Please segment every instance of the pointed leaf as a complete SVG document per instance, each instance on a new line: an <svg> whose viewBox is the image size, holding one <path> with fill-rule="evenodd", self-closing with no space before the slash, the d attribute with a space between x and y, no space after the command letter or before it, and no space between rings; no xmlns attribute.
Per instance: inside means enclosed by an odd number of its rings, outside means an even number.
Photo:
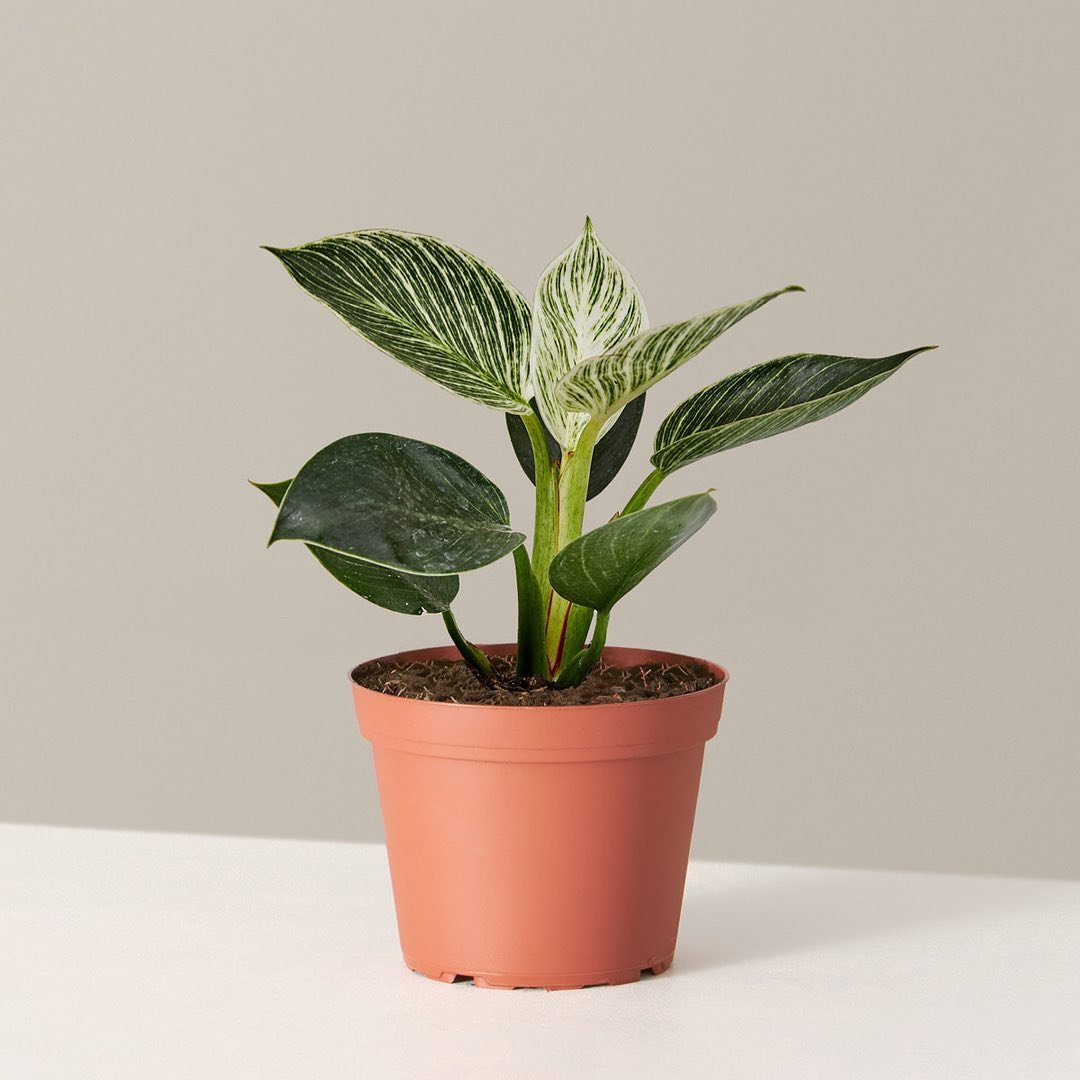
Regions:
<svg viewBox="0 0 1080 1080"><path fill-rule="evenodd" d="M566 409L555 394L555 387L563 377L585 359L610 351L649 326L644 304L637 287L625 269L597 239L588 217L580 237L543 272L536 290L532 319L531 367L539 411L548 429L565 449L573 449L589 420L589 412Z"/></svg>
<svg viewBox="0 0 1080 1080"><path fill-rule="evenodd" d="M610 428L598 441L594 450L586 499L591 500L608 486L623 466L635 441L647 396L643 393L621 411ZM535 474L531 441L521 416L507 413L506 418L507 428L515 454L528 478L534 483ZM561 459L561 447L544 425L553 462Z"/></svg>
<svg viewBox="0 0 1080 1080"><path fill-rule="evenodd" d="M883 358L871 359L804 353L774 359L731 375L696 393L677 407L661 424L654 443L653 465L666 474L707 456L822 419L847 406L895 372L909 359L927 349L923 347Z"/></svg>
<svg viewBox="0 0 1080 1080"><path fill-rule="evenodd" d="M283 499L270 541L299 540L365 561L420 575L444 575L475 569L503 557L523 542L525 536L510 529L507 503L501 491L477 469L453 453L427 443L381 432L344 437L319 452L301 468Z"/></svg>
<svg viewBox="0 0 1080 1080"><path fill-rule="evenodd" d="M550 582L557 592L571 602L602 612L608 610L676 550L710 518L718 507L709 493L704 493L685 497L619 517L571 542L551 561Z"/></svg>
<svg viewBox="0 0 1080 1080"><path fill-rule="evenodd" d="M590 414L595 418L604 419L695 356L727 329L771 300L787 292L803 291L800 286L790 286L749 301L717 310L682 322L669 324L641 333L615 349L585 361L568 373L556 387L555 396L564 408Z"/></svg>
<svg viewBox="0 0 1080 1080"><path fill-rule="evenodd" d="M402 572L352 558L307 544L308 549L330 574L352 591L383 608L405 614L439 613L448 610L458 591L459 579L456 575L444 576L421 576ZM267 484L253 483L278 506L292 482L292 480Z"/></svg>
<svg viewBox="0 0 1080 1080"><path fill-rule="evenodd" d="M249 481L252 485L264 493L272 501L275 506L279 506L293 480L291 479L279 482L263 483Z"/></svg>
<svg viewBox="0 0 1080 1080"><path fill-rule="evenodd" d="M295 248L268 248L306 291L328 307L350 327L389 355L457 394L490 407L512 412L527 412L530 315L525 299L492 269L468 253L432 237L385 230L370 230L334 236Z"/></svg>

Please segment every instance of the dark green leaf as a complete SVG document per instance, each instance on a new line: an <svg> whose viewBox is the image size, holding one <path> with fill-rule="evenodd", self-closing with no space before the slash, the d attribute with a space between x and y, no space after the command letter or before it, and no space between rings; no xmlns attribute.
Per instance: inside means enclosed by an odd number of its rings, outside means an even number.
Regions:
<svg viewBox="0 0 1080 1080"><path fill-rule="evenodd" d="M598 441L594 450L587 494L589 501L599 494L610 484L625 462L636 438L644 408L646 395L642 394L624 408L610 428ZM516 456L526 475L533 483L535 474L531 441L524 423L519 415L506 413L507 430ZM539 420L544 429L553 462L561 459L561 447L538 415Z"/></svg>
<svg viewBox="0 0 1080 1080"><path fill-rule="evenodd" d="M600 611L607 611L695 533L715 512L717 505L709 493L703 493L678 499L617 518L570 543L551 561L550 582L560 595L574 603Z"/></svg>
<svg viewBox="0 0 1080 1080"><path fill-rule="evenodd" d="M319 452L301 468L282 501L270 542L284 539L304 541L335 552L413 574L444 575L475 569L501 558L522 543L524 535L510 529L507 502L499 489L474 467L455 454L430 444L385 433L368 433L344 437Z"/></svg>
<svg viewBox="0 0 1080 1080"><path fill-rule="evenodd" d="M646 394L642 393L625 406L609 429L598 441L594 450L586 499L592 499L608 486L623 466L636 438L644 409Z"/></svg>
<svg viewBox="0 0 1080 1080"><path fill-rule="evenodd" d="M675 409L660 425L654 444L653 465L666 474L712 454L799 427L832 414L849 405L900 368L907 360L933 346L914 349L883 358L871 359L815 354L798 354L771 360L734 374L694 394Z"/></svg>
<svg viewBox="0 0 1080 1080"><path fill-rule="evenodd" d="M535 475L534 458L531 440L524 421L520 415L507 413L505 417L508 434L516 457L529 480L535 484ZM551 462L558 462L561 458L561 448L550 432L537 412L537 419L543 429L548 445ZM533 399L531 403L535 411L537 402Z"/></svg>
<svg viewBox="0 0 1080 1080"><path fill-rule="evenodd" d="M522 295L492 269L469 253L432 237L387 230L368 230L331 237L294 248L269 248L299 284L362 336L399 361L465 398L509 412L528 412L525 391L529 371L530 311Z"/></svg>
<svg viewBox="0 0 1080 1080"><path fill-rule="evenodd" d="M284 481L267 483L249 482L255 487L268 496L275 506L279 506L292 482L292 479Z"/></svg>
<svg viewBox="0 0 1080 1080"><path fill-rule="evenodd" d="M330 574L352 591L381 607L400 613L415 615L447 611L458 592L459 579L456 575L442 576L425 576L410 574L345 556L307 544L308 549ZM271 499L277 507L293 481L287 481L266 484L252 483Z"/></svg>

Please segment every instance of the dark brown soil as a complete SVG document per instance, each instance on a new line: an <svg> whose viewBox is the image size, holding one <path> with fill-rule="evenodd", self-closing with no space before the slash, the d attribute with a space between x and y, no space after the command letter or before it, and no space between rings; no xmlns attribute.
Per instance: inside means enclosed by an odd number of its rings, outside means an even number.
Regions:
<svg viewBox="0 0 1080 1080"><path fill-rule="evenodd" d="M508 706L556 706L628 702L677 696L708 688L717 681L703 665L648 664L631 668L598 665L578 687L560 690L538 682L518 679L509 661L492 657L496 678L494 685L485 684L463 661L416 661L405 664L378 662L361 665L352 674L357 683L366 688L397 696L432 701Z"/></svg>

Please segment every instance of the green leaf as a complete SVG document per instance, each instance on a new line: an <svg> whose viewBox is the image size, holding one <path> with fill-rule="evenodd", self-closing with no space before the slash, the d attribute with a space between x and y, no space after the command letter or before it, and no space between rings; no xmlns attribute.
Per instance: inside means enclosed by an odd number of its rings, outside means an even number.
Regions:
<svg viewBox="0 0 1080 1080"><path fill-rule="evenodd" d="M279 506L292 482L292 478L281 482L261 483L249 481L252 485L264 493L272 501L275 506Z"/></svg>
<svg viewBox="0 0 1080 1080"><path fill-rule="evenodd" d="M409 574L338 554L307 544L308 549L330 574L352 591L383 608L405 614L439 613L448 610L459 589L459 579L456 575L444 576L424 576ZM264 484L253 482L253 486L264 492L278 507L293 480Z"/></svg>
<svg viewBox="0 0 1080 1080"><path fill-rule="evenodd" d="M270 541L297 540L372 563L420 575L445 575L476 569L505 556L524 541L524 535L510 529L507 503L501 491L477 469L455 454L430 444L382 432L348 436L324 448L302 467L284 496Z"/></svg>
<svg viewBox="0 0 1080 1080"><path fill-rule="evenodd" d="M709 493L685 497L619 517L569 543L550 564L550 581L556 591L568 601L602 612L607 611L676 550L710 518L718 507Z"/></svg>
<svg viewBox="0 0 1080 1080"><path fill-rule="evenodd" d="M586 498L591 500L608 486L624 465L638 433L646 398L644 393L628 404L619 414L610 428L598 441L594 449ZM532 445L524 422L519 415L507 413L506 422L512 446L525 474L535 483L535 474ZM541 420L547 440L552 461L561 461L561 448Z"/></svg>
<svg viewBox="0 0 1080 1080"><path fill-rule="evenodd" d="M573 449L589 420L589 412L567 409L554 391L561 379L586 359L608 352L649 326L644 303L632 278L596 237L589 218L577 240L546 268L537 285L532 316L531 362L534 386L544 424L564 449Z"/></svg>
<svg viewBox="0 0 1080 1080"><path fill-rule="evenodd" d="M569 372L557 385L553 393L563 408L589 414L596 419L606 419L631 400L690 360L726 330L773 299L785 293L804 290L799 286L789 286L750 301L721 309L678 323L673 323L643 332L613 350L585 361Z"/></svg>
<svg viewBox="0 0 1080 1080"><path fill-rule="evenodd" d="M684 400L661 424L654 442L653 466L666 474L715 453L774 435L829 416L850 404L898 370L910 358L933 347L922 347L882 358L870 359L804 353L773 359L727 377Z"/></svg>
<svg viewBox="0 0 1080 1080"><path fill-rule="evenodd" d="M524 297L492 269L468 253L432 237L385 230L369 230L335 236L294 248L268 248L305 290L339 316L350 327L392 357L457 394L490 407L511 412L528 412L530 313Z"/></svg>

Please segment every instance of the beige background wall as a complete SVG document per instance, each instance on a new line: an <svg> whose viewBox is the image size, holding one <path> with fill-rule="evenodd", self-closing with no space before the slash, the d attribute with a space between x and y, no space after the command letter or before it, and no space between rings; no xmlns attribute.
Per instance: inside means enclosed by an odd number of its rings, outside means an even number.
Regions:
<svg viewBox="0 0 1080 1080"><path fill-rule="evenodd" d="M619 609L613 639L701 653L732 668L727 714L708 759L695 848L702 857L1065 876L1080 876L1077 560L1078 253L1077 6L1070 3L749 4L569 3L136 4L7 4L3 18L3 411L4 485L0 820L370 840L380 834L368 751L355 730L344 674L353 662L389 649L441 641L438 620L397 617L362 604L291 546L264 551L271 513L245 478L278 479L336 436L383 428L449 445L508 488L518 522L529 513L528 490L505 443L502 417L454 398L376 353L299 292L259 248L377 224L435 233L479 253L525 290L591 213L602 238L634 272L657 324L796 280L809 288L748 320L649 398L647 430L691 390L737 367L801 348L874 355L935 341L941 346L839 418L696 465L671 482L670 496L715 485L722 510L706 532ZM510 562L466 579L460 619L477 639L511 634ZM643 474L646 441L599 511L607 515Z"/></svg>

